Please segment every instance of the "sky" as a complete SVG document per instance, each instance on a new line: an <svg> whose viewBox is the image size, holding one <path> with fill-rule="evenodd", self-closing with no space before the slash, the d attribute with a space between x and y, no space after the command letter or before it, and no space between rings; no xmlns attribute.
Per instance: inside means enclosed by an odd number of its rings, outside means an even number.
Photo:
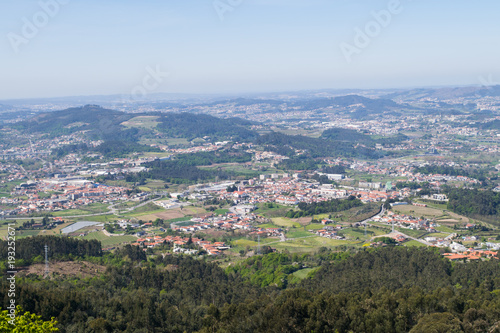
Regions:
<svg viewBox="0 0 500 333"><path fill-rule="evenodd" d="M500 20L500 1L492 0L177 0L0 0L0 99L120 94L145 95L151 93L243 93L318 89L371 88L402 88L434 86L497 84L500 80Z"/></svg>

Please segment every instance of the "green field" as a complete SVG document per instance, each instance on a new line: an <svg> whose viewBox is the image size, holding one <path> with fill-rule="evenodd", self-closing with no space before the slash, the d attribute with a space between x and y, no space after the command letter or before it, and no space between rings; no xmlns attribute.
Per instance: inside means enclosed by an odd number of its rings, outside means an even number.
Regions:
<svg viewBox="0 0 500 333"><path fill-rule="evenodd" d="M52 213L52 215L57 217L74 216L91 214L93 214L89 212L81 209L68 209L70 210L57 211Z"/></svg>
<svg viewBox="0 0 500 333"><path fill-rule="evenodd" d="M150 188L146 186L138 186L137 188L142 191L145 192L150 192L152 191L151 188Z"/></svg>
<svg viewBox="0 0 500 333"><path fill-rule="evenodd" d="M445 204L441 204L434 202L425 200L416 200L416 202L418 202L426 204L428 207L429 208L434 208L442 211L447 209L447 205Z"/></svg>
<svg viewBox="0 0 500 333"><path fill-rule="evenodd" d="M319 269L321 267L315 267L313 268L305 268L297 271L291 274L292 278L292 283L296 283L299 282L307 277L310 273L315 271Z"/></svg>
<svg viewBox="0 0 500 333"><path fill-rule="evenodd" d="M27 181L23 180L14 180L16 181L7 182L3 184L0 185L0 197L11 197L10 193L15 187Z"/></svg>
<svg viewBox="0 0 500 333"><path fill-rule="evenodd" d="M23 220L4 220L0 222L2 223L0 226L0 237L1 239L5 239L7 237L8 229L8 224L11 223L15 223L16 235L16 236L20 235L17 233L21 232L17 229L25 222L29 220L25 219ZM24 231L27 232L29 231Z"/></svg>
<svg viewBox="0 0 500 333"><path fill-rule="evenodd" d="M272 208L269 208L267 204L259 204L257 205L258 209L254 211L255 214L264 216L269 218L276 217L285 216L286 213L293 208L288 206L284 206L276 204L272 204Z"/></svg>
<svg viewBox="0 0 500 333"><path fill-rule="evenodd" d="M271 219L275 225L285 227L294 227L299 228L301 227L300 223L292 221L291 219L283 217L276 217L278 218L273 218Z"/></svg>
<svg viewBox="0 0 500 333"><path fill-rule="evenodd" d="M450 235L447 233L431 233L425 236L428 237L433 237L440 238L444 238Z"/></svg>
<svg viewBox="0 0 500 333"><path fill-rule="evenodd" d="M137 237L129 235L119 236L106 236L104 233L100 232L92 232L82 238L85 239L90 240L95 239L100 241L103 247L108 246L119 245L124 243L133 242L138 239L137 238Z"/></svg>
<svg viewBox="0 0 500 333"><path fill-rule="evenodd" d="M214 214L219 215L223 215L229 212L229 210L227 209L216 209L214 212Z"/></svg>
<svg viewBox="0 0 500 333"><path fill-rule="evenodd" d="M113 206L117 209L125 209L133 207L137 205L137 202L129 201L128 201L115 205L117 206Z"/></svg>
<svg viewBox="0 0 500 333"><path fill-rule="evenodd" d="M145 206L137 208L139 209L134 210L130 213L123 214L123 216L128 217L138 217L150 215L160 213L167 211L166 210L155 205L155 209L148 208L144 208L148 206L147 205Z"/></svg>
<svg viewBox="0 0 500 333"><path fill-rule="evenodd" d="M314 214L313 219L320 221L324 219L328 219L330 214L321 214L317 215L315 215Z"/></svg>
<svg viewBox="0 0 500 333"><path fill-rule="evenodd" d="M168 219L164 221L170 223L176 222L179 222L186 221L186 220L191 218L191 216L187 215L186 216L172 219Z"/></svg>
<svg viewBox="0 0 500 333"><path fill-rule="evenodd" d="M120 219L116 216L112 214L109 214L105 215L100 215L77 218L75 218L73 219L77 221L80 220L88 221L101 222L113 222L118 220Z"/></svg>
<svg viewBox="0 0 500 333"><path fill-rule="evenodd" d="M312 252L316 251L320 247L334 247L359 244L359 242L346 240L339 240L331 239L323 237L316 236L312 236L312 237L297 239L284 242L275 243L270 246L274 247L280 250L287 250L292 253L299 252Z"/></svg>
<svg viewBox="0 0 500 333"><path fill-rule="evenodd" d="M64 217L67 216L75 216L82 215L97 214L104 213L108 212L108 206L107 204L99 203L95 203L93 204L79 207L78 209L72 209L54 212L51 214L54 216Z"/></svg>
<svg viewBox="0 0 500 333"><path fill-rule="evenodd" d="M362 206L352 208L348 210L334 213L332 213L333 220L341 222L359 222L371 217L378 213L380 210L380 205L377 203L369 203ZM326 214L321 214L316 217L326 218L329 216Z"/></svg>
<svg viewBox="0 0 500 333"><path fill-rule="evenodd" d="M324 228L325 226L326 225L316 223L312 223L306 226L306 230L320 230Z"/></svg>
<svg viewBox="0 0 500 333"><path fill-rule="evenodd" d="M435 228L437 231L451 233L456 233L457 231L453 229L446 226L440 225L442 226L439 226Z"/></svg>
<svg viewBox="0 0 500 333"><path fill-rule="evenodd" d="M174 224L179 227L185 226L189 226L197 224L197 222L189 221L183 221L185 220L184 218L182 222L178 222Z"/></svg>
<svg viewBox="0 0 500 333"><path fill-rule="evenodd" d="M259 245L257 241L252 240L244 238L243 238L232 241L233 246L235 246L239 248L245 248L248 246L251 248L255 248ZM261 238L260 241L260 245L262 246L267 244L272 243L278 242L279 241L275 238ZM274 247L274 244L270 246Z"/></svg>
<svg viewBox="0 0 500 333"><path fill-rule="evenodd" d="M386 230L384 230L373 228L366 228L366 237L365 235L365 231L364 227L360 227L358 228L350 228L342 229L340 232L350 239L355 239L357 238L361 240L367 240L371 238L372 237L381 235L386 234Z"/></svg>
<svg viewBox="0 0 500 333"><path fill-rule="evenodd" d="M40 230L19 230L17 231L16 232L16 238L19 239L25 238L27 237L36 236L42 233L41 232ZM42 234L43 236L43 233Z"/></svg>
<svg viewBox="0 0 500 333"><path fill-rule="evenodd" d="M102 246L106 246L121 245L125 243L132 242L136 241L137 239L136 237L127 235L123 235L125 236L119 236L109 237L101 242Z"/></svg>
<svg viewBox="0 0 500 333"><path fill-rule="evenodd" d="M271 223L267 223L265 224L259 224L258 227L263 228L278 228L280 227Z"/></svg>
<svg viewBox="0 0 500 333"><path fill-rule="evenodd" d="M108 208L108 204L102 203L94 203L86 206L80 207L80 209L91 212L92 213L104 213L109 211Z"/></svg>
<svg viewBox="0 0 500 333"><path fill-rule="evenodd" d="M156 127L159 123L157 121L159 117L157 116L138 116L122 123L120 124L122 125L129 128L141 128L152 129Z"/></svg>
<svg viewBox="0 0 500 333"><path fill-rule="evenodd" d="M246 239L240 239L233 241L233 244L237 246L246 247L246 246L255 247L258 245L258 242Z"/></svg>
<svg viewBox="0 0 500 333"><path fill-rule="evenodd" d="M128 182L123 179L124 180L108 180L104 183L107 185L112 186L119 186L126 187L130 188L134 186L134 183L132 182Z"/></svg>
<svg viewBox="0 0 500 333"><path fill-rule="evenodd" d="M410 236L412 237L419 238L428 233L424 230L416 230L403 228L399 228L395 227L395 230Z"/></svg>
<svg viewBox="0 0 500 333"><path fill-rule="evenodd" d="M287 233L286 236L288 238L296 238L305 237L313 235L313 234L307 231L300 230L298 231L292 231Z"/></svg>

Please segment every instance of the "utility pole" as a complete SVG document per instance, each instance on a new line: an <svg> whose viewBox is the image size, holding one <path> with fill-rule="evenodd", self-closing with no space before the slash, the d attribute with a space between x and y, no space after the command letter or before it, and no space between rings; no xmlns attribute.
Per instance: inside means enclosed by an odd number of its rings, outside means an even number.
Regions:
<svg viewBox="0 0 500 333"><path fill-rule="evenodd" d="M48 246L46 245L44 246L45 250L45 270L44 274L45 278L48 278L49 276L49 269L48 252Z"/></svg>
<svg viewBox="0 0 500 333"><path fill-rule="evenodd" d="M258 241L257 254L260 254L260 235L258 235Z"/></svg>

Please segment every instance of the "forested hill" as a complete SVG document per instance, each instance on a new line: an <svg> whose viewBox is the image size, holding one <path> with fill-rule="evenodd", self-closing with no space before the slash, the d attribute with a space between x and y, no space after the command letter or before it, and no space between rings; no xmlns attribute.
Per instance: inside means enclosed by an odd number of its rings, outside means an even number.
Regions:
<svg viewBox="0 0 500 333"><path fill-rule="evenodd" d="M239 118L222 119L208 115L187 113L128 113L102 108L96 105L86 105L81 107L71 108L65 110L43 113L39 114L32 118L11 126L27 133L42 133L53 137L87 130L88 136L94 139L137 142L142 135L149 135L153 132L159 132L171 137L193 139L199 137L209 136L213 139L225 140L246 141L254 139L258 134L247 128L253 123ZM155 125L149 128L138 126L125 126L124 123L138 117L151 116L155 119Z"/></svg>
<svg viewBox="0 0 500 333"><path fill-rule="evenodd" d="M349 106L359 104L363 104L365 107L375 109L389 108L394 107L399 107L398 103L394 102L393 100L387 99L373 99L357 95L347 95L333 98L332 103L339 106Z"/></svg>
<svg viewBox="0 0 500 333"><path fill-rule="evenodd" d="M274 132L258 137L256 144L264 145L270 150L285 156L293 157L297 156L295 150L302 150L307 153L301 157L314 158L332 156L338 156L364 158L372 159L379 158L387 155L387 152L364 146L359 145L355 142L336 141L325 138L315 138L296 135L297 136L283 134L281 133Z"/></svg>
<svg viewBox="0 0 500 333"><path fill-rule="evenodd" d="M375 139L368 135L351 129L337 128L331 128L326 130L322 133L321 137L332 141L341 142L347 142L365 145L369 147L373 147L377 144L386 145L393 145L398 144L404 141L410 139L405 135L400 133L394 136Z"/></svg>
<svg viewBox="0 0 500 333"><path fill-rule="evenodd" d="M388 99L373 99L357 95L347 95L333 98L323 98L297 102L295 106L299 107L304 110L335 108L347 109L354 111L351 116L358 119L376 115L389 111L397 111L404 105L400 105L392 100Z"/></svg>
<svg viewBox="0 0 500 333"><path fill-rule="evenodd" d="M325 264L312 279L304 281L304 286L312 290L319 289L335 292L344 292L350 290L362 290L366 289L375 290L385 288L392 290L407 287L418 287L425 290L431 290L451 284L453 268L450 262L437 253L424 248L410 249L401 247L399 248L386 248L376 251L366 251L357 253L353 258L334 264Z"/></svg>
<svg viewBox="0 0 500 333"><path fill-rule="evenodd" d="M448 196L449 201L448 202L447 208L457 213L474 218L480 218L481 220L485 220L496 225L500 225L500 193L489 190L484 191L476 189L464 189L448 187L444 189Z"/></svg>
<svg viewBox="0 0 500 333"><path fill-rule="evenodd" d="M108 109L104 109L99 106L93 105L85 105L85 106L66 109L61 111L48 112L39 114L32 118L12 126L26 133L43 133L54 136L69 134L79 131L88 130L90 135L96 138L102 139L106 139L107 137L116 139L116 135L127 130L121 123L134 117L136 115ZM138 133L130 133L132 137Z"/></svg>
<svg viewBox="0 0 500 333"><path fill-rule="evenodd" d="M232 139L236 141L250 141L257 137L257 133L244 127L252 124L251 122L238 118L222 119L203 114L181 113L168 113L162 114L158 121L160 122L157 126L158 130L172 137L192 139L199 137L208 136L215 139Z"/></svg>

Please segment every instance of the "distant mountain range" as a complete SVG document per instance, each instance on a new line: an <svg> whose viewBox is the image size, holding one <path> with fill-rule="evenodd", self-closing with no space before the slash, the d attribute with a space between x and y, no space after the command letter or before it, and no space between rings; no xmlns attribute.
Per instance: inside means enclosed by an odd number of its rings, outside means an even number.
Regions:
<svg viewBox="0 0 500 333"><path fill-rule="evenodd" d="M456 98L491 97L500 97L500 85L495 85L493 86L484 86L476 87L472 86L464 87L444 88L428 89L424 88L418 89L406 90L392 93L382 96L384 98L392 99L413 100L425 98L431 98L439 100L447 100Z"/></svg>
<svg viewBox="0 0 500 333"><path fill-rule="evenodd" d="M401 108L402 106L395 102L389 99L374 99L365 97L358 95L348 95L332 98L325 98L295 103L294 105L300 107L304 110L319 109L337 108L344 109L349 109L349 112L354 112L350 115L354 118L364 118L370 115L375 115L390 111L394 111L395 108Z"/></svg>
<svg viewBox="0 0 500 333"><path fill-rule="evenodd" d="M427 88L403 90L324 90L281 93L252 94L236 98L224 98L220 95L154 94L148 95L148 100L123 102L118 95L78 97L66 97L50 99L16 100L8 101L13 105L0 104L0 123L29 118L33 113L37 116L18 125L20 129L36 131L44 130L61 134L74 132L76 130L88 130L97 137L106 137L107 133L116 134L117 129L132 131L119 124L135 117L157 111L160 124L154 129L171 133L179 130L168 125L169 121L186 129L184 136L188 136L187 132L198 133L198 129L204 129L204 126L193 128L188 121L184 121L189 115L169 119L173 113L188 113L215 115L222 118L237 115L251 119L252 114L267 114L306 111L314 111L309 113L310 119L322 119L326 114L333 113L347 116L356 120L364 120L375 119L381 115L399 116L406 113L421 114L477 114L483 112L494 112L489 110L478 111L477 104L485 97L500 97L500 85L484 87L463 87ZM206 131L208 137L214 134L224 140L228 135L221 135L220 127L235 128L229 137L245 139L253 135L240 129L249 125L229 119L227 123L217 117L218 121L205 120L214 128ZM70 105L82 105L95 100L103 101L103 107L66 107ZM47 115L39 112L44 109L45 104L48 112L56 113L57 118L53 119ZM60 111L51 111L59 108L66 110ZM458 101L452 101L459 98L466 99ZM109 110L104 115L102 110ZM198 123L191 118L192 123ZM133 131L143 131L137 128ZM78 115L73 114L76 109Z"/></svg>
<svg viewBox="0 0 500 333"><path fill-rule="evenodd" d="M437 88L393 89L326 89L257 93L227 94L192 94L170 93L152 93L139 100L130 100L130 96L120 95L106 95L74 96L47 98L17 99L5 100L0 105L0 112L3 104L9 104L13 106L24 105L41 105L45 104L60 105L66 105L99 104L107 107L129 105L159 104L176 105L215 104L223 102L248 103L263 101L270 103L296 102L319 99L330 99L345 96L361 96L370 98L381 99L415 100L425 98L445 99L467 97L500 97L500 85L484 86L447 87Z"/></svg>

